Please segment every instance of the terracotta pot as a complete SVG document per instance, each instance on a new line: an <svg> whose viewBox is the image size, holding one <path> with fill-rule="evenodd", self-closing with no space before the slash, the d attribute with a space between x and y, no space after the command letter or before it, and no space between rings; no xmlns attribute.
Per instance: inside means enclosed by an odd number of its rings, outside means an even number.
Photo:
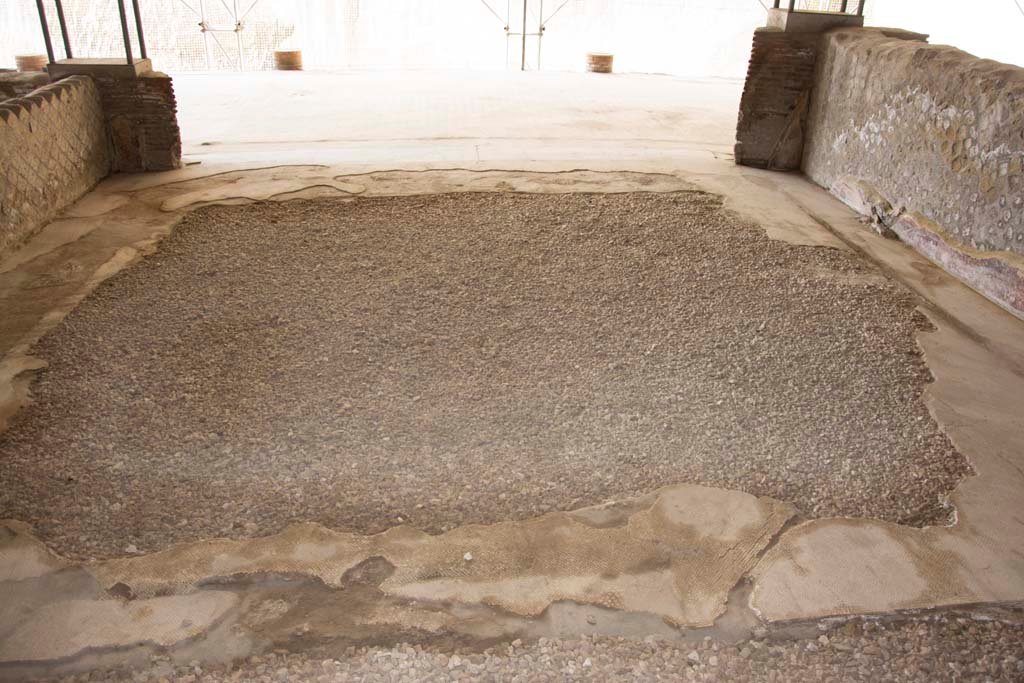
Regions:
<svg viewBox="0 0 1024 683"><path fill-rule="evenodd" d="M587 63L588 71L596 73L612 73L613 65L613 55L604 53L587 53Z"/></svg>
<svg viewBox="0 0 1024 683"><path fill-rule="evenodd" d="M15 55L16 69L20 72L35 72L44 71L48 63L48 59L46 55Z"/></svg>
<svg viewBox="0 0 1024 683"><path fill-rule="evenodd" d="M281 51L274 51L274 61L276 70L302 70L302 54L301 50L283 50Z"/></svg>

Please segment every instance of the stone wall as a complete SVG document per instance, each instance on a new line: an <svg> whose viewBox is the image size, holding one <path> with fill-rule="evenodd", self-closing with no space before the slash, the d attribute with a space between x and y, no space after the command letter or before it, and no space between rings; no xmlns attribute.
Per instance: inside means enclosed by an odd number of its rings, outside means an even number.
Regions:
<svg viewBox="0 0 1024 683"><path fill-rule="evenodd" d="M162 72L150 71L128 78L99 73L94 75L100 94L114 150L112 170L120 172L135 172L168 170L180 167L181 151L181 137L176 115L177 107L171 78Z"/></svg>
<svg viewBox="0 0 1024 683"><path fill-rule="evenodd" d="M943 227L954 239L979 251L1005 250L1024 255L1024 69L977 58L958 50L866 29L835 31L824 36L816 88L811 107L803 168L808 177L829 188L848 175L871 185L894 206L919 213Z"/></svg>
<svg viewBox="0 0 1024 683"><path fill-rule="evenodd" d="M755 167L782 170L800 169L802 154L804 129L814 80L817 47L820 37L818 33L788 33L776 28L765 27L755 31L747 79L740 105L735 152L737 163Z"/></svg>
<svg viewBox="0 0 1024 683"><path fill-rule="evenodd" d="M5 256L69 205L95 186L111 169L111 153L99 93L93 81L87 77L78 76L44 86L24 97L13 98L0 103L0 258Z"/></svg>
<svg viewBox="0 0 1024 683"><path fill-rule="evenodd" d="M841 29L822 35L815 82L805 136L803 171L810 177L951 272L1017 315L1024 317L1024 69L974 57L955 48L929 45L915 35L876 29Z"/></svg>
<svg viewBox="0 0 1024 683"><path fill-rule="evenodd" d="M50 82L49 76L44 72L20 72L12 70L0 69L0 102L17 97L22 97Z"/></svg>

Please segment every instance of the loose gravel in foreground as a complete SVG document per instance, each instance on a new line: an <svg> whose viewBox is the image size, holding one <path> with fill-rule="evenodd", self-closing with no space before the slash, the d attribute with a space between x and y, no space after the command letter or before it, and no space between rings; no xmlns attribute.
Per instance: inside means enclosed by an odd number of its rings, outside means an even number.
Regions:
<svg viewBox="0 0 1024 683"><path fill-rule="evenodd" d="M514 643L479 652L443 653L417 646L351 648L334 656L282 653L250 658L235 665L175 667L159 656L148 669L128 671L103 671L62 679L68 682L173 680L182 683L244 681L284 683L290 681L364 681L368 682L481 681L537 682L588 680L613 681L774 681L791 683L867 682L1024 681L1024 622L1018 612L1003 619L978 619L965 614L907 618L881 622L857 619L840 626L820 627L819 634L793 640L755 639L729 644L708 638L696 644L652 640L638 641L606 637Z"/></svg>
<svg viewBox="0 0 1024 683"><path fill-rule="evenodd" d="M777 243L722 209L719 198L700 193L618 195L469 194L209 207L188 215L158 252L99 287L36 350L51 364L33 388L35 400L0 438L0 515L29 521L48 544L74 557L116 556L214 536L263 535L304 520L340 529L373 533L403 522L434 532L466 523L519 519L643 493L686 481L790 500L808 516L862 516L918 525L947 521L943 498L970 469L931 418L920 396L930 377L914 338L926 323L910 295L846 252Z"/></svg>

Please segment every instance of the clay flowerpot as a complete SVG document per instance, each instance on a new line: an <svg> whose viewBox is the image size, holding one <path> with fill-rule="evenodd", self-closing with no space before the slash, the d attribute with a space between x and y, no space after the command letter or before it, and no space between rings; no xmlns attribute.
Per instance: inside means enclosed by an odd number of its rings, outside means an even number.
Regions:
<svg viewBox="0 0 1024 683"><path fill-rule="evenodd" d="M37 72L44 71L48 63L48 59L46 55L15 55L16 69L20 72Z"/></svg>
<svg viewBox="0 0 1024 683"><path fill-rule="evenodd" d="M281 50L279 51L274 51L274 62L276 70L302 70L302 54L301 50Z"/></svg>
<svg viewBox="0 0 1024 683"><path fill-rule="evenodd" d="M589 72L598 73L612 73L613 65L613 55L605 53L587 53L587 67Z"/></svg>

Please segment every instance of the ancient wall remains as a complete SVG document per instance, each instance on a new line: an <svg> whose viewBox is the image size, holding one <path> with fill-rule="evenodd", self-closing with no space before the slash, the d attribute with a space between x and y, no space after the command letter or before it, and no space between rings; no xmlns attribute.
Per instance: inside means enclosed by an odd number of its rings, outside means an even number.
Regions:
<svg viewBox="0 0 1024 683"><path fill-rule="evenodd" d="M137 76L125 77L107 73L95 73L94 77L100 94L113 148L112 170L118 172L160 171L179 168L181 158L181 136L176 114L177 106L171 78L162 72L148 71Z"/></svg>
<svg viewBox="0 0 1024 683"><path fill-rule="evenodd" d="M747 78L740 105L735 152L737 163L755 167L782 170L800 169L803 145L803 134L814 79L817 47L821 35L816 33L790 33L774 28L766 27L755 31Z"/></svg>
<svg viewBox="0 0 1024 683"><path fill-rule="evenodd" d="M0 101L6 100L27 95L38 88L49 83L50 79L46 72L22 72L6 69L0 69Z"/></svg>
<svg viewBox="0 0 1024 683"><path fill-rule="evenodd" d="M871 184L893 205L919 212L945 229L960 242L978 250L1008 250L1024 256L1024 72L1022 68L979 59L954 48L903 39L872 30L838 30L824 37L808 128L803 169L808 176L828 188L847 175Z"/></svg>
<svg viewBox="0 0 1024 683"><path fill-rule="evenodd" d="M27 95L0 102L0 259L89 190L110 172L111 151L98 90L89 77L76 76L40 88Z"/></svg>
<svg viewBox="0 0 1024 683"><path fill-rule="evenodd" d="M870 29L840 29L822 35L805 139L802 169L811 178L866 215L874 215L877 222L1004 307L1024 317L1024 69L974 57L955 48L930 45L912 34Z"/></svg>

